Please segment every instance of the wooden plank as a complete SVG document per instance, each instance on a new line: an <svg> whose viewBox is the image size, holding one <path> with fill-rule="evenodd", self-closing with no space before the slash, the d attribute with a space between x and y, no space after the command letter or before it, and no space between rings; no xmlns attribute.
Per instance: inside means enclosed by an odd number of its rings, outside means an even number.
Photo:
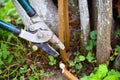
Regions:
<svg viewBox="0 0 120 80"><path fill-rule="evenodd" d="M69 21L68 8L68 0L64 0L64 13L65 25L65 32L64 30L65 34L65 42L66 50L68 50L70 46L70 34L69 25Z"/></svg>

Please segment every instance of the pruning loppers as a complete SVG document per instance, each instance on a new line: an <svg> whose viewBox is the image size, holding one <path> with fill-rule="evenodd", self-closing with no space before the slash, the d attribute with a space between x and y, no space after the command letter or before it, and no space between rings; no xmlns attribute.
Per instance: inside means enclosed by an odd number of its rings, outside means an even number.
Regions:
<svg viewBox="0 0 120 80"><path fill-rule="evenodd" d="M49 45L49 41L50 42L54 44L61 49L64 50L65 46L64 48L64 45L51 30L46 24L42 21L37 13L29 3L29 1L27 0L17 0L19 3L23 8L26 12L27 14L30 18L32 22L33 23L29 25L31 26L27 26L28 30L27 28L28 31L24 30L19 27L17 27L11 24L5 22L1 20L0 21L0 27L9 31L28 41L32 42L32 43L47 53L54 56L58 56L59 54L56 50Z"/></svg>

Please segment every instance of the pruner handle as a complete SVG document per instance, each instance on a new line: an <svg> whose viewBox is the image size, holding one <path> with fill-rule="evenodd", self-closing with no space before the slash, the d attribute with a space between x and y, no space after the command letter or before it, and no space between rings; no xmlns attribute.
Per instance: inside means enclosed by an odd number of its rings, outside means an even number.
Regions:
<svg viewBox="0 0 120 80"><path fill-rule="evenodd" d="M17 35L19 35L21 33L21 29L20 28L13 25L5 22L1 20L0 21L0 28L2 28Z"/></svg>
<svg viewBox="0 0 120 80"><path fill-rule="evenodd" d="M36 12L29 3L29 1L27 0L18 0L18 1L22 7L23 7L27 14L31 17L35 15L36 13Z"/></svg>

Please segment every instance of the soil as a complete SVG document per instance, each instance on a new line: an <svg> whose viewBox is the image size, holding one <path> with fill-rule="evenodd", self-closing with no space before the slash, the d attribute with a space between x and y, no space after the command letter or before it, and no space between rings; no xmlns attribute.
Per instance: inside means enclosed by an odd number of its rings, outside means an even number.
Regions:
<svg viewBox="0 0 120 80"><path fill-rule="evenodd" d="M45 80L60 80L58 79L62 78L62 80L68 80L63 74L62 76L61 70L52 70L52 72L55 73L54 76L51 77L50 78L49 73L51 70L48 70L47 74L48 76L47 75Z"/></svg>

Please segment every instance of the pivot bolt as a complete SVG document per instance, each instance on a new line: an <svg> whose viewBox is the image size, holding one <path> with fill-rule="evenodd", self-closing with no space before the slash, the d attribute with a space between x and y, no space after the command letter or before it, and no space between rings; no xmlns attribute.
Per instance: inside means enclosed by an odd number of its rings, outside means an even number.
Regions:
<svg viewBox="0 0 120 80"><path fill-rule="evenodd" d="M30 27L30 31L34 31L34 27Z"/></svg>
<svg viewBox="0 0 120 80"><path fill-rule="evenodd" d="M39 30L37 33L37 37L40 38L44 37L43 36L41 32Z"/></svg>

